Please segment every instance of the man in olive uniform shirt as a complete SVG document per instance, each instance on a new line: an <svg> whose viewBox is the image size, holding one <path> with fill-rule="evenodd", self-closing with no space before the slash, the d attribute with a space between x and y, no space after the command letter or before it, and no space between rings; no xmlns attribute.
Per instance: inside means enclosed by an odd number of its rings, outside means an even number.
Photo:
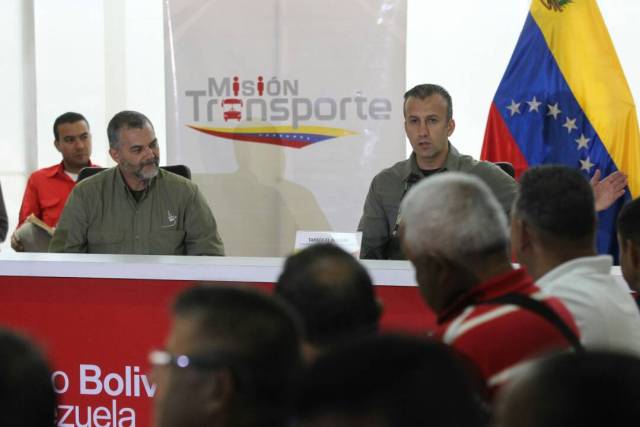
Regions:
<svg viewBox="0 0 640 427"><path fill-rule="evenodd" d="M159 149L153 126L147 117L140 113L132 111L123 111L112 117L107 130L111 156L117 165L77 184L68 199L49 247L49 252L76 252L122 254L185 255L224 255L224 248L212 213L206 201L196 185L187 179L159 168Z"/></svg>
<svg viewBox="0 0 640 427"><path fill-rule="evenodd" d="M367 196L358 229L363 233L362 239L361 258L370 259L406 259L400 248L397 233L401 215L399 211L400 202L411 187L424 177L447 171L455 171L469 173L483 180L490 188L508 215L518 187L514 179L490 162L474 160L471 156L460 154L448 140L455 128L453 117L451 96L443 87L431 84L423 84L415 87L404 94L405 131L413 149L411 157L384 170L374 177Z"/></svg>

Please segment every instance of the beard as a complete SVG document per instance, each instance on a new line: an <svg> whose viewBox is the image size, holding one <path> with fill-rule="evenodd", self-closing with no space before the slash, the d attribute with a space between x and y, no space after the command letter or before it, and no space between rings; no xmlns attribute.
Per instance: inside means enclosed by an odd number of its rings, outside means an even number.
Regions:
<svg viewBox="0 0 640 427"><path fill-rule="evenodd" d="M147 181L157 176L159 168L159 158L154 156L154 159L141 163L137 169L133 172L136 177L141 180ZM154 165L153 166L152 170L145 172L145 167L150 165Z"/></svg>

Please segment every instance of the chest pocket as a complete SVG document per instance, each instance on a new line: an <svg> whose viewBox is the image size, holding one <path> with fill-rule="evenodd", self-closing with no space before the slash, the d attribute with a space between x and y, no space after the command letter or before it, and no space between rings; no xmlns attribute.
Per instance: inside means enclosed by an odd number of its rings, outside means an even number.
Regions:
<svg viewBox="0 0 640 427"><path fill-rule="evenodd" d="M174 230L163 229L152 232L149 238L149 254L156 255L181 255L185 253L184 241L186 232L182 230Z"/></svg>
<svg viewBox="0 0 640 427"><path fill-rule="evenodd" d="M88 253L118 254L122 252L123 248L124 233L120 232L96 230L91 230L87 232L88 248Z"/></svg>

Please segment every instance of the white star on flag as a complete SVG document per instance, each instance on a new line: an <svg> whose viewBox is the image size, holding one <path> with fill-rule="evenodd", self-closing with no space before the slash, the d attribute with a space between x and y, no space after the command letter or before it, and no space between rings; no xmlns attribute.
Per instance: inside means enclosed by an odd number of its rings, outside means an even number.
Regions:
<svg viewBox="0 0 640 427"><path fill-rule="evenodd" d="M582 133L580 138L575 140L575 141L578 145L577 149L586 148L584 149L588 148L588 142L591 140L588 138L586 138L584 134L583 135Z"/></svg>
<svg viewBox="0 0 640 427"><path fill-rule="evenodd" d="M580 169L589 172L592 167L595 166L594 164L590 162L590 158L588 156L586 160L579 159L581 160L579 160L581 164Z"/></svg>
<svg viewBox="0 0 640 427"><path fill-rule="evenodd" d="M511 105L506 108L509 109L511 113L511 117L512 117L516 114L520 114L520 109L519 111L520 105L522 103L516 103L513 99Z"/></svg>
<svg viewBox="0 0 640 427"><path fill-rule="evenodd" d="M566 128L567 128L568 133L571 133L572 129L577 129L576 123L575 125L577 119L571 119L568 117L567 116L566 121L562 126Z"/></svg>
<svg viewBox="0 0 640 427"><path fill-rule="evenodd" d="M532 111L539 112L539 110L538 109L541 104L541 102L537 101L535 95L531 101L527 101L527 103L529 106L529 112L534 112Z"/></svg>
<svg viewBox="0 0 640 427"><path fill-rule="evenodd" d="M552 117L553 115L554 120L556 120L558 115L562 112L561 111L558 106L558 103L556 103L553 105L548 104L549 112L548 110L547 116L551 115Z"/></svg>

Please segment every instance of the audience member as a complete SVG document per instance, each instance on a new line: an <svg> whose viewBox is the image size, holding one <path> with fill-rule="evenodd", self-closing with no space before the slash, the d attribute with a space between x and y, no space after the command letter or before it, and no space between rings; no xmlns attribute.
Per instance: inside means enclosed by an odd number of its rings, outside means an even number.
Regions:
<svg viewBox="0 0 640 427"><path fill-rule="evenodd" d="M361 258L388 259L406 259L397 241L397 231L400 220L400 202L411 187L423 178L446 171L458 171L473 174L487 183L497 197L505 211L509 211L518 186L512 177L490 162L474 160L471 156L460 154L448 140L455 128L451 95L442 87L432 84L420 84L405 93L403 110L405 121L405 131L413 150L409 159L399 162L376 175L372 181L364 204L363 213L357 229L363 233L362 239Z"/></svg>
<svg viewBox="0 0 640 427"><path fill-rule="evenodd" d="M512 244L518 261L527 268L539 287L545 292L562 300L572 314L580 331L582 344L589 349L599 348L622 351L630 351L640 355L640 313L628 289L611 275L612 257L608 255L596 255L595 242L596 218L593 193L588 181L578 170L562 166L543 166L529 169L521 177L519 193L514 204L512 226Z"/></svg>
<svg viewBox="0 0 640 427"><path fill-rule="evenodd" d="M32 173L28 180L19 214L18 228L24 223L28 216L32 214L52 228L56 226L68 196L75 186L78 174L81 169L88 166L92 166L90 159L92 148L91 135L88 122L83 115L73 112L67 112L58 117L53 124L54 146L62 154L62 161L58 164L40 169ZM25 250L20 238L14 232L11 241L12 248L16 251L20 252Z"/></svg>
<svg viewBox="0 0 640 427"><path fill-rule="evenodd" d="M617 225L620 259L620 265L624 279L635 293L637 301L640 290L640 199L635 199L624 206L618 215Z"/></svg>
<svg viewBox="0 0 640 427"><path fill-rule="evenodd" d="M49 427L54 425L56 406L56 398L51 381L51 374L46 361L38 350L26 339L6 330L0 329L0 427Z"/></svg>
<svg viewBox="0 0 640 427"><path fill-rule="evenodd" d="M472 427L481 425L482 413L475 397L471 382L459 358L455 357L452 351L441 343L402 336L384 335L359 339L320 356L304 375L294 401L293 427L397 427L418 426L441 427Z"/></svg>
<svg viewBox="0 0 640 427"><path fill-rule="evenodd" d="M155 399L155 425L165 427L222 426L246 427L283 425L292 387L301 367L300 328L298 319L290 308L276 297L247 288L215 286L200 286L186 291L178 296L173 308L173 322L165 351L152 352L151 356L157 388Z"/></svg>
<svg viewBox="0 0 640 427"><path fill-rule="evenodd" d="M435 335L467 356L476 366L491 392L508 380L516 369L526 361L550 351L567 348L570 342L579 347L575 333L576 329L570 314L559 300L541 295L531 278L523 269L513 270L508 254L507 219L501 206L486 184L473 176L452 172L433 177L417 184L402 203L403 221L401 228L404 250L416 270L416 279L426 302L436 313L438 326Z"/></svg>
<svg viewBox="0 0 640 427"><path fill-rule="evenodd" d="M542 361L535 365L505 389L505 393L500 397L496 412L496 427L565 427L569 426L592 427L626 427L635 424L640 418L640 387L640 359L630 355L598 352L589 352L580 354L565 354Z"/></svg>
<svg viewBox="0 0 640 427"><path fill-rule="evenodd" d="M311 360L319 352L360 335L376 333L381 312L381 308L376 299L372 282L365 268L353 256L336 246L329 244L318 244L305 249L289 257L275 287L275 292L297 309L302 317L305 328L305 352Z"/></svg>
<svg viewBox="0 0 640 427"><path fill-rule="evenodd" d="M4 241L6 237L8 229L8 219L1 186L0 187L0 242Z"/></svg>
<svg viewBox="0 0 640 427"><path fill-rule="evenodd" d="M224 255L224 249L213 215L205 199L196 185L187 179L159 168L159 149L153 126L147 117L140 113L132 111L123 111L112 117L107 130L111 156L117 165L79 183L70 196L48 249L52 252L71 252L172 255Z"/></svg>

